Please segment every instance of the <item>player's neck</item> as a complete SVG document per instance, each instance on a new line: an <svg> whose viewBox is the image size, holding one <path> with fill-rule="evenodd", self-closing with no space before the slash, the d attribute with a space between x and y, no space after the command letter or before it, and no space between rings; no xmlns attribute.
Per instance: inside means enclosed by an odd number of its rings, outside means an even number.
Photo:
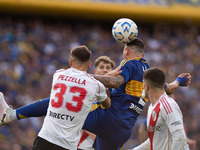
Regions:
<svg viewBox="0 0 200 150"><path fill-rule="evenodd" d="M84 66L73 65L72 67L71 65L71 67L81 71L87 71L88 68Z"/></svg>
<svg viewBox="0 0 200 150"><path fill-rule="evenodd" d="M153 106L155 104L164 93L164 90L150 90L149 93L149 99Z"/></svg>
<svg viewBox="0 0 200 150"><path fill-rule="evenodd" d="M128 55L127 58L128 59L141 58L142 58L142 55L136 54L130 54L132 55Z"/></svg>

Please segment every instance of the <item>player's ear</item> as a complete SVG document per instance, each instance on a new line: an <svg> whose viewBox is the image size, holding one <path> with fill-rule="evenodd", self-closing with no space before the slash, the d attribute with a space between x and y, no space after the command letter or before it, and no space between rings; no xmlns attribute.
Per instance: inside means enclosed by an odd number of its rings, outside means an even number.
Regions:
<svg viewBox="0 0 200 150"><path fill-rule="evenodd" d="M147 90L149 89L149 85L147 81L143 80L143 87L146 91Z"/></svg>
<svg viewBox="0 0 200 150"><path fill-rule="evenodd" d="M69 65L72 66L72 61L73 60L69 59Z"/></svg>
<svg viewBox="0 0 200 150"><path fill-rule="evenodd" d="M91 60L88 65L88 70L91 66L92 64Z"/></svg>
<svg viewBox="0 0 200 150"><path fill-rule="evenodd" d="M128 49L127 45L126 47L125 45L123 52L123 59L127 59Z"/></svg>
<svg viewBox="0 0 200 150"><path fill-rule="evenodd" d="M144 56L144 52L142 55L142 59Z"/></svg>
<svg viewBox="0 0 200 150"><path fill-rule="evenodd" d="M146 82L146 87L148 91L150 87L150 86L148 82Z"/></svg>
<svg viewBox="0 0 200 150"><path fill-rule="evenodd" d="M130 51L129 47L126 47L126 53L129 54L130 52Z"/></svg>

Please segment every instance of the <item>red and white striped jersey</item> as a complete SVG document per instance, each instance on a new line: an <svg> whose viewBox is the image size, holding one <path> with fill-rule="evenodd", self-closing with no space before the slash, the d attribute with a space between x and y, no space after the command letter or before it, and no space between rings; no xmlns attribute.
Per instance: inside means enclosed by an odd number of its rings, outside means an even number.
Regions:
<svg viewBox="0 0 200 150"><path fill-rule="evenodd" d="M46 117L45 117L43 125L41 130L38 136L43 138L50 142L60 146L64 148L72 150L76 150L80 137L80 131L89 112L92 106L93 101L96 99L100 102L104 101L107 97L106 90L103 84L95 79L85 72L78 70L74 68L71 68L66 70L60 70L55 73L53 77L52 87L51 92L49 105Z"/></svg>
<svg viewBox="0 0 200 150"><path fill-rule="evenodd" d="M172 132L174 132L178 130L184 130L183 119L182 113L179 107L176 102L165 93L164 93L154 105L150 104L148 111L147 120L147 126L151 150L173 150L172 148L172 144L174 144L172 140ZM185 139L182 146L183 150L188 149L188 146ZM185 134L185 130L184 133L182 134Z"/></svg>

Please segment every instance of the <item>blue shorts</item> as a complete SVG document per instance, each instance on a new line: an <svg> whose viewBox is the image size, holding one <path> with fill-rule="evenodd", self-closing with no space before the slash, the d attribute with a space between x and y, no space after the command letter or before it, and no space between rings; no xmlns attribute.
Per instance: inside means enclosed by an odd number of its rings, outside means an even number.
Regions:
<svg viewBox="0 0 200 150"><path fill-rule="evenodd" d="M112 108L107 109L103 109L100 107L96 108L96 109L89 113L86 119L84 124L83 129L91 132L97 135L94 146L95 150L119 150L123 145L130 137L132 132L132 128L128 128L125 126L123 124L117 116L118 115L115 115Z"/></svg>

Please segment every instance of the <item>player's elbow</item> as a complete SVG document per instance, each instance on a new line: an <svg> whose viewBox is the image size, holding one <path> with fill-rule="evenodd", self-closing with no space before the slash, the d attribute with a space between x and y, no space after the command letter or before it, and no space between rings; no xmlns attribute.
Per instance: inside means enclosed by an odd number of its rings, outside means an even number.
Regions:
<svg viewBox="0 0 200 150"><path fill-rule="evenodd" d="M107 109L108 108L111 106L111 101L109 97L105 100L106 101L101 102L102 106Z"/></svg>
<svg viewBox="0 0 200 150"><path fill-rule="evenodd" d="M112 105L110 104L104 106L106 109L110 107Z"/></svg>

